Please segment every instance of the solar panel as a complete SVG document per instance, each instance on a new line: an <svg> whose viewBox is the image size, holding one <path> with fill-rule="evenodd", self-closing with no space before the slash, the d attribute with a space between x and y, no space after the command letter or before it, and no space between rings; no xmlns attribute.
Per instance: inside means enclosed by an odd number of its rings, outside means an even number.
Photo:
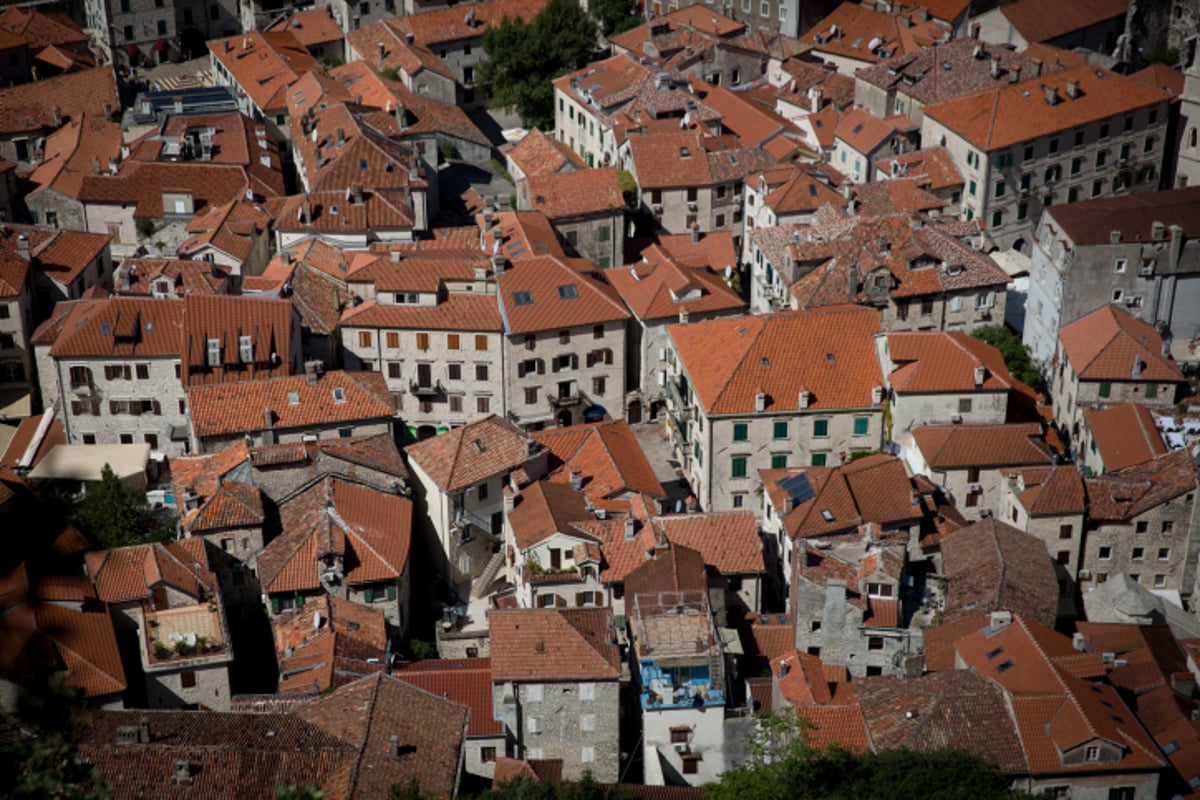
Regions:
<svg viewBox="0 0 1200 800"><path fill-rule="evenodd" d="M798 505L811 499L815 496L815 492L806 474L800 473L778 482L779 488L793 496L793 505Z"/></svg>

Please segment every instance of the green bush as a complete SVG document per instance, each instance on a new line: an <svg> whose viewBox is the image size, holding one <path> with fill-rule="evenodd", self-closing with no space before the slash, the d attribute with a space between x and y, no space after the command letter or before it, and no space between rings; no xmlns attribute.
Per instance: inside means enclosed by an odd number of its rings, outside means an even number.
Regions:
<svg viewBox="0 0 1200 800"><path fill-rule="evenodd" d="M140 217L135 220L135 224L138 235L143 238L147 238L154 233L155 227L152 219L143 217Z"/></svg>

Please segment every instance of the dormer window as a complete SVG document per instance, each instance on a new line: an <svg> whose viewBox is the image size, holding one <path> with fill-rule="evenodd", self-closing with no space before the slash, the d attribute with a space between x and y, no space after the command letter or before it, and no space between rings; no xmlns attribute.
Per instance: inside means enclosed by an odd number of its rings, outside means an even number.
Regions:
<svg viewBox="0 0 1200 800"><path fill-rule="evenodd" d="M239 357L243 364L248 364L254 362L253 341L252 336L239 336Z"/></svg>
<svg viewBox="0 0 1200 800"><path fill-rule="evenodd" d="M213 367L221 366L221 348L219 339L207 339L206 345L207 359L208 366Z"/></svg>
<svg viewBox="0 0 1200 800"><path fill-rule="evenodd" d="M344 388L340 387L337 387L332 390L332 394L334 402L339 404L347 402Z"/></svg>
<svg viewBox="0 0 1200 800"><path fill-rule="evenodd" d="M1090 762L1098 762L1100 759L1100 748L1097 746L1088 746L1085 750L1085 761Z"/></svg>

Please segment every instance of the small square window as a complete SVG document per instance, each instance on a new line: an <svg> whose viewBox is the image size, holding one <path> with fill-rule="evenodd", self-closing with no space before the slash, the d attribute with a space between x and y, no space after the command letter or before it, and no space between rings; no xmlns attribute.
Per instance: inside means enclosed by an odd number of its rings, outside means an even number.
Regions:
<svg viewBox="0 0 1200 800"><path fill-rule="evenodd" d="M1111 546L1100 546L1098 549L1098 558L1101 560L1107 560L1111 559Z"/></svg>
<svg viewBox="0 0 1200 800"><path fill-rule="evenodd" d="M853 423L853 435L860 436L869 434L870 421L870 417L855 417Z"/></svg>
<svg viewBox="0 0 1200 800"><path fill-rule="evenodd" d="M748 441L748 423L734 423L733 428L733 441Z"/></svg>
<svg viewBox="0 0 1200 800"><path fill-rule="evenodd" d="M773 439L788 439L788 421L775 421L773 424Z"/></svg>
<svg viewBox="0 0 1200 800"><path fill-rule="evenodd" d="M1142 560L1144 557L1144 548L1140 547L1136 547L1132 549L1131 556L1132 560Z"/></svg>
<svg viewBox="0 0 1200 800"><path fill-rule="evenodd" d="M828 436L828 431L829 421L826 419L815 419L813 422L813 436L817 438L823 438Z"/></svg>
<svg viewBox="0 0 1200 800"><path fill-rule="evenodd" d="M1170 548L1159 548L1157 555L1158 560L1163 561L1170 559Z"/></svg>

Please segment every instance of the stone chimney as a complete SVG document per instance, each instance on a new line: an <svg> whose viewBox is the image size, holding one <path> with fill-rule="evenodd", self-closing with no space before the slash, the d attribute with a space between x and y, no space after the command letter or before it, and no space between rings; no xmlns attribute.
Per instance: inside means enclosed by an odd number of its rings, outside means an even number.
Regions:
<svg viewBox="0 0 1200 800"><path fill-rule="evenodd" d="M847 271L848 291L848 298L851 302L858 296L858 288L859 278L858 271L856 267L851 266Z"/></svg>
<svg viewBox="0 0 1200 800"><path fill-rule="evenodd" d="M269 407L264 407L264 426L262 434L262 440L264 445L271 445L276 443L275 434L273 427L274 417L273 413Z"/></svg>
<svg viewBox="0 0 1200 800"><path fill-rule="evenodd" d="M1140 356L1135 355L1131 371L1131 380L1137 381L1141 380L1143 365Z"/></svg>
<svg viewBox="0 0 1200 800"><path fill-rule="evenodd" d="M698 245L702 237L698 223L694 223L691 227L690 234L691 232L691 241L693 245Z"/></svg>
<svg viewBox="0 0 1200 800"><path fill-rule="evenodd" d="M385 43L381 41L377 46L378 56L378 60L381 62L385 61L386 53Z"/></svg>
<svg viewBox="0 0 1200 800"><path fill-rule="evenodd" d="M998 54L993 54L991 58L990 67L990 74L993 79L998 79L1000 76L1000 71L1001 61Z"/></svg>
<svg viewBox="0 0 1200 800"><path fill-rule="evenodd" d="M1020 82L1022 69L1018 64L1011 67L1009 72L1010 82L1014 84Z"/></svg>
<svg viewBox="0 0 1200 800"><path fill-rule="evenodd" d="M53 110L53 123L55 128L60 128L63 124L63 113L61 107L56 105Z"/></svg>
<svg viewBox="0 0 1200 800"><path fill-rule="evenodd" d="M1055 88L1050 86L1044 86L1045 102L1051 107L1056 106L1058 98Z"/></svg>
<svg viewBox="0 0 1200 800"><path fill-rule="evenodd" d="M346 143L345 132L343 128L338 128L336 131L336 142L339 149L345 146Z"/></svg>
<svg viewBox="0 0 1200 800"><path fill-rule="evenodd" d="M20 233L17 238L17 252L18 256L27 261L30 260L30 239L28 233Z"/></svg>
<svg viewBox="0 0 1200 800"><path fill-rule="evenodd" d="M755 394L755 411L758 413L762 413L765 409L766 396L764 392L760 391Z"/></svg>
<svg viewBox="0 0 1200 800"><path fill-rule="evenodd" d="M979 365L974 368L974 380L976 388L981 388L986 380L987 374L987 368L983 365Z"/></svg>
<svg viewBox="0 0 1200 800"><path fill-rule="evenodd" d="M666 71L661 71L656 73L655 84L656 91L664 92L670 90L671 84L670 73Z"/></svg>
<svg viewBox="0 0 1200 800"><path fill-rule="evenodd" d="M583 476L581 471L573 469L570 472L570 485L573 490L580 491L582 487Z"/></svg>
<svg viewBox="0 0 1200 800"><path fill-rule="evenodd" d="M998 610L990 612L990 626L993 631L1000 630L1008 627L1012 622L1012 615L1011 611Z"/></svg>
<svg viewBox="0 0 1200 800"><path fill-rule="evenodd" d="M504 275L506 268L506 261L505 256L501 253L497 252L492 254L490 258L493 276Z"/></svg>
<svg viewBox="0 0 1200 800"><path fill-rule="evenodd" d="M798 393L798 400L797 405L799 410L804 410L808 408L811 402L811 393L807 390L800 390Z"/></svg>
<svg viewBox="0 0 1200 800"><path fill-rule="evenodd" d="M811 111L814 113L820 112L823 101L823 89L819 86L814 86L809 90L809 94L811 102Z"/></svg>
<svg viewBox="0 0 1200 800"><path fill-rule="evenodd" d="M1078 99L1079 95L1079 81L1075 79L1068 81L1066 85L1066 93L1068 98L1072 100Z"/></svg>
<svg viewBox="0 0 1200 800"><path fill-rule="evenodd" d="M354 184L351 188L352 205L358 206L363 204L363 186L360 184Z"/></svg>

